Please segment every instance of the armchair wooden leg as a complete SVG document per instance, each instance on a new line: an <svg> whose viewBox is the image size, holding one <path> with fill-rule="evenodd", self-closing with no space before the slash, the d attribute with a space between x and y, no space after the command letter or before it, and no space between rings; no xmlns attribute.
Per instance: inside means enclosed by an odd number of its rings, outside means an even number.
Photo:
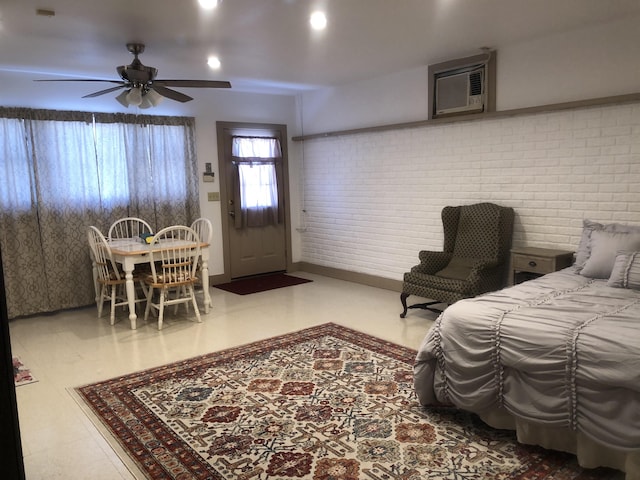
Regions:
<svg viewBox="0 0 640 480"><path fill-rule="evenodd" d="M402 292L400 298L403 307L403 311L400 315L400 318L405 318L408 309L407 304L407 299L409 295L409 294Z"/></svg>
<svg viewBox="0 0 640 480"><path fill-rule="evenodd" d="M440 309L430 306L444 303L440 301L433 301L407 306L407 299L409 296L409 294L402 292L400 298L403 308L403 312L400 314L400 318L405 318L407 313L408 309L417 309L415 308L423 309L431 311L435 313L441 313L443 309Z"/></svg>

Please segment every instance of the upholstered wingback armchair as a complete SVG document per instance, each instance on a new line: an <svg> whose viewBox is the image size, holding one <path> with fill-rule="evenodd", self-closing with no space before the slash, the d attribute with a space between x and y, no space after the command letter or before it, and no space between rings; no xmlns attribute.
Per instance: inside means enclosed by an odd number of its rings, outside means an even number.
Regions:
<svg viewBox="0 0 640 480"><path fill-rule="evenodd" d="M445 207L442 211L442 218L444 233L443 251L419 251L420 263L404 274L404 278L401 299L403 311L400 315L404 319L409 308L422 308L439 312L433 305L440 304L452 304L458 300L497 290L505 286L507 277L515 211L509 207L504 207L491 203L480 203L471 205ZM428 302L407 306L407 298L412 295L430 299Z"/></svg>

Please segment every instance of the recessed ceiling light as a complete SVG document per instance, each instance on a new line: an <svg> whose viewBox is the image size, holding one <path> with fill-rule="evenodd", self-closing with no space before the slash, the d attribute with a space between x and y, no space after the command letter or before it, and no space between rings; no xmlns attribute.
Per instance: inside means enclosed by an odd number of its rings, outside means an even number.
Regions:
<svg viewBox="0 0 640 480"><path fill-rule="evenodd" d="M208 66L212 69L218 69L221 67L221 63L218 57L214 56L210 56L207 61Z"/></svg>
<svg viewBox="0 0 640 480"><path fill-rule="evenodd" d="M310 24L314 30L322 30L326 28L327 23L327 19L325 13L320 11L316 11L311 14L310 19Z"/></svg>
<svg viewBox="0 0 640 480"><path fill-rule="evenodd" d="M214 9L219 4L221 0L198 0L198 2L203 9Z"/></svg>

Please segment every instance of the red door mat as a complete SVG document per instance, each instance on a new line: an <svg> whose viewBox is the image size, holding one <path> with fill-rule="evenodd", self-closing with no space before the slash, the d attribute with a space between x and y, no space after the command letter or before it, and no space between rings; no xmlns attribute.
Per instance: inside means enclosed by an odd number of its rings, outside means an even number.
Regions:
<svg viewBox="0 0 640 480"><path fill-rule="evenodd" d="M270 274L240 279L227 283L215 285L215 288L221 289L239 295L246 295L280 288L312 282L311 280L280 273Z"/></svg>

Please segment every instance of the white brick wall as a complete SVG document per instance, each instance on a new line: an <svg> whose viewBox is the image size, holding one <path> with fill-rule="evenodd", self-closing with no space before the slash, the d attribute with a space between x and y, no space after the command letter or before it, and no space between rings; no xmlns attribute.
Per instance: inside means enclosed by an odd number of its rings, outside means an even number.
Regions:
<svg viewBox="0 0 640 480"><path fill-rule="evenodd" d="M329 267L399 280L416 261L420 249L442 250L441 210L445 206L489 201L514 208L516 212L514 244L576 250L584 218L605 222L640 223L640 104L625 104L510 117L453 124L312 139L304 142L304 202L306 230L302 235L302 261Z"/></svg>

